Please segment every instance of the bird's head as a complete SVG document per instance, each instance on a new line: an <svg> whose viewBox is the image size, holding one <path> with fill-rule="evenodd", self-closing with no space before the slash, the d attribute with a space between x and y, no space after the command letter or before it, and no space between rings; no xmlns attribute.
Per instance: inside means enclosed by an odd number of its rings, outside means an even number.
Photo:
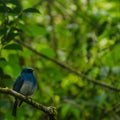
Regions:
<svg viewBox="0 0 120 120"><path fill-rule="evenodd" d="M29 67L24 68L22 69L22 73L33 73L33 69Z"/></svg>

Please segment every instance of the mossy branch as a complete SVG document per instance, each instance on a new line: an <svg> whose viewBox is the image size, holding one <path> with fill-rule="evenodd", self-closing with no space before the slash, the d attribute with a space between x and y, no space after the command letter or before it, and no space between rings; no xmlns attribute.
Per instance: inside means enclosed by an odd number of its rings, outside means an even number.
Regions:
<svg viewBox="0 0 120 120"><path fill-rule="evenodd" d="M23 101L27 103L40 110L44 112L49 115L50 120L56 120L56 108L54 106L50 106L48 107L38 103L29 98L28 98L21 94L13 90L8 88L9 87L4 88L0 87L0 93L8 94L18 98Z"/></svg>
<svg viewBox="0 0 120 120"><path fill-rule="evenodd" d="M33 48L27 44L19 40L16 40L16 42L27 48L33 52L37 55L46 59L50 61L63 68L64 69L65 69L70 72L75 74L83 78L83 79L88 81L97 85L99 85L112 90L118 92L120 92L120 88L117 88L111 85L105 83L98 80L96 80L93 78L91 78L81 72L76 70L77 69L74 69L71 67L60 62L55 59L49 57L37 51Z"/></svg>

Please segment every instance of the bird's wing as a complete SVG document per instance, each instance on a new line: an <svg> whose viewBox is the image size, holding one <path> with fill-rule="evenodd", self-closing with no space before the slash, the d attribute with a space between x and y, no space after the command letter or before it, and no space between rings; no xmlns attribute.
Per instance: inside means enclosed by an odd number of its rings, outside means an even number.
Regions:
<svg viewBox="0 0 120 120"><path fill-rule="evenodd" d="M19 76L16 80L13 86L13 90L17 91L18 92L19 92L23 84L24 80L22 76Z"/></svg>

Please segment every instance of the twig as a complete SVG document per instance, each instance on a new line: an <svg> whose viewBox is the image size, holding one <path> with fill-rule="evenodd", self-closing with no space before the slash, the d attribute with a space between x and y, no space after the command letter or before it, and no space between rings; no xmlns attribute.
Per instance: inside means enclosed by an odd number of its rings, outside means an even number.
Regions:
<svg viewBox="0 0 120 120"><path fill-rule="evenodd" d="M28 98L21 94L13 90L6 87L7 88L4 88L0 87L0 93L2 93L9 94L22 100L27 103L40 110L48 114L50 119L51 120L56 120L55 115L56 117L56 108L52 106L48 107L45 106L34 101L29 98Z"/></svg>
<svg viewBox="0 0 120 120"><path fill-rule="evenodd" d="M70 67L58 61L43 54L35 50L35 49L23 42L18 40L16 40L16 42L22 45L30 50L39 56L44 58L56 64L57 65L58 65L63 68L69 71L70 72L71 72L83 78L84 79L89 81L95 84L108 88L115 91L119 92L120 90L119 88L114 88L116 87L107 84L103 82L98 81L94 79L88 77L79 71L79 72L74 69L73 69Z"/></svg>

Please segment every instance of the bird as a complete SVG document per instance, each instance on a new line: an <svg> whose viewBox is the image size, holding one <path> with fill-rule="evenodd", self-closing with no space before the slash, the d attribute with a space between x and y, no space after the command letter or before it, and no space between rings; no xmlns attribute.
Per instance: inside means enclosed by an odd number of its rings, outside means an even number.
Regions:
<svg viewBox="0 0 120 120"><path fill-rule="evenodd" d="M13 90L17 92L22 94L27 97L32 95L36 89L37 87L37 80L34 74L33 73L33 69L29 67L25 67L27 68L23 68L20 75L18 76L13 85ZM18 99L15 97L15 101L13 105L12 115L15 116L16 116L17 111L17 107L19 104L19 106L21 105L23 101Z"/></svg>

